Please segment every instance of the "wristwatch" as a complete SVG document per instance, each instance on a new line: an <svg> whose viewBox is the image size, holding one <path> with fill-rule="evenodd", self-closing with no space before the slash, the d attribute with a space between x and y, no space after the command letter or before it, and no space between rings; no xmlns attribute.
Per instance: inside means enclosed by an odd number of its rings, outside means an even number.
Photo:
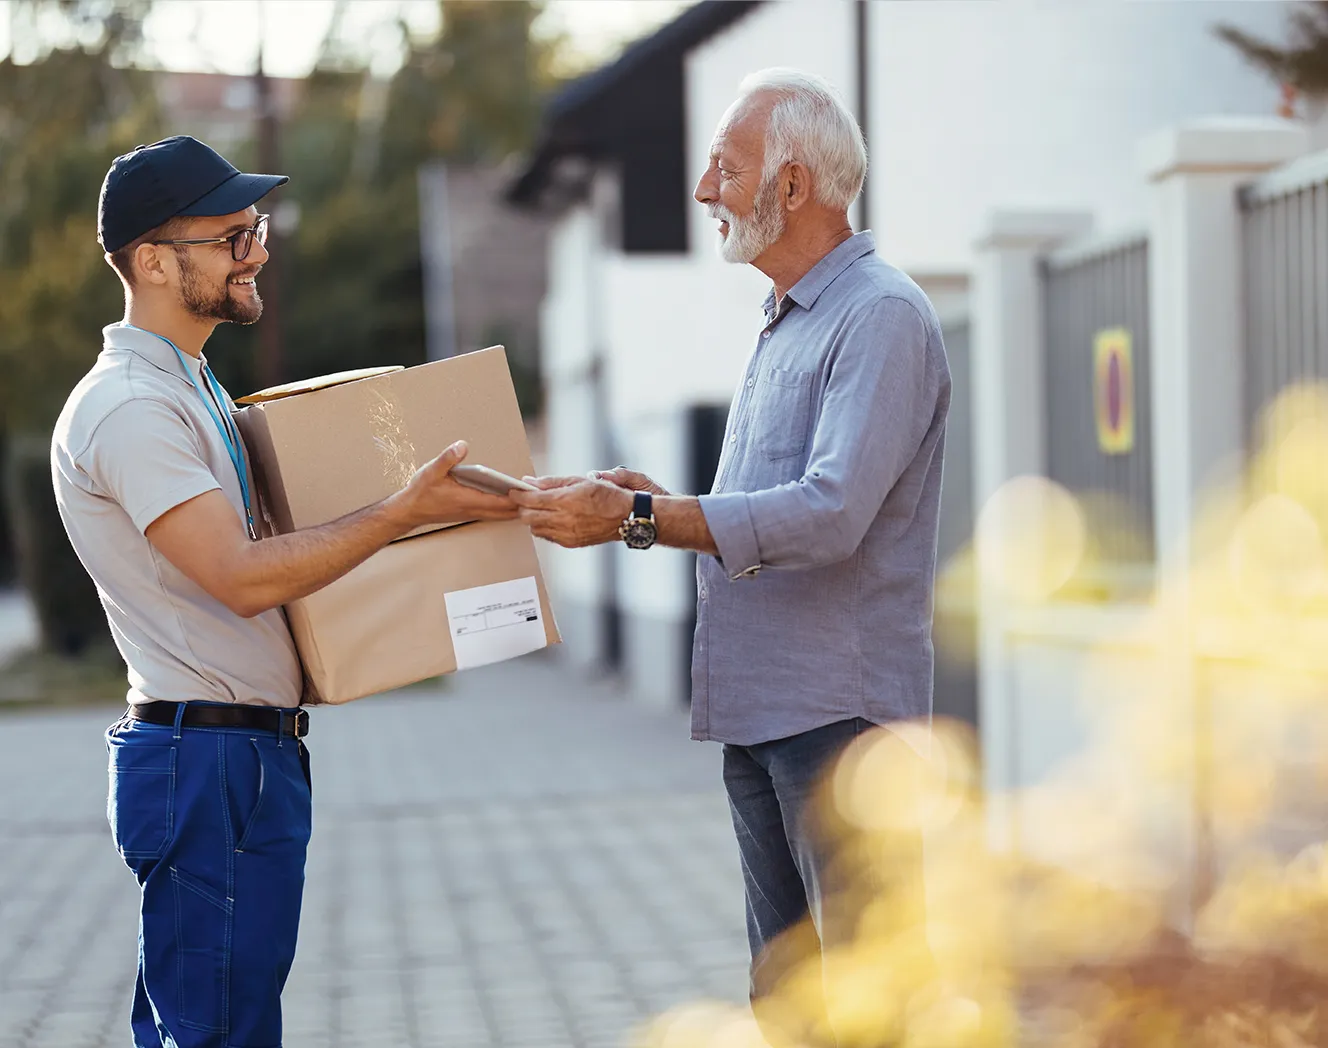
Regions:
<svg viewBox="0 0 1328 1048"><path fill-rule="evenodd" d="M619 534L628 548L641 550L648 549L654 545L657 539L657 529L653 513L652 495L648 492L637 491L634 495L632 514L620 525Z"/></svg>

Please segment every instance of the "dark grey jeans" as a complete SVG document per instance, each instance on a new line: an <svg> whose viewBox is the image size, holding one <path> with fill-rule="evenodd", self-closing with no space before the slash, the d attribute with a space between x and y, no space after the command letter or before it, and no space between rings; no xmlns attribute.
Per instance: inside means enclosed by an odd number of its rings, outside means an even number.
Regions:
<svg viewBox="0 0 1328 1048"><path fill-rule="evenodd" d="M761 1006L790 974L820 952L852 941L863 903L887 885L862 884L862 870L847 861L852 837L832 807L828 777L837 758L862 735L877 729L869 722L857 717L786 738L749 746L724 745L723 773L743 868L748 936L752 958L751 993L755 1013L766 1038L774 1048L796 1044L835 1045L824 1001L812 1006L801 993L798 1014L790 1016ZM899 883L920 884L921 844L905 861L918 863L914 870L902 871Z"/></svg>

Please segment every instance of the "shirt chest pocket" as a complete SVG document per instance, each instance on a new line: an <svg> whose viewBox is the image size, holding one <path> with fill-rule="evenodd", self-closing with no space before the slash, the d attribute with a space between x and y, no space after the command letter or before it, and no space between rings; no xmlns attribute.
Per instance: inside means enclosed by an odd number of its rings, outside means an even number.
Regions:
<svg viewBox="0 0 1328 1048"><path fill-rule="evenodd" d="M810 412L813 372L768 368L760 375L755 392L755 419L758 436L757 443L761 451L773 460L800 454L805 449Z"/></svg>

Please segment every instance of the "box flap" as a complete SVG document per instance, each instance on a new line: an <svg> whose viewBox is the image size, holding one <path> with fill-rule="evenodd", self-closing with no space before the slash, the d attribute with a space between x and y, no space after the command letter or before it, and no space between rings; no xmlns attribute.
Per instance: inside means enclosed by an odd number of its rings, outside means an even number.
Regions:
<svg viewBox="0 0 1328 1048"><path fill-rule="evenodd" d="M405 486L417 469L458 439L466 439L470 449L467 460L519 477L535 472L503 348L492 348L239 408L234 416L255 464L260 503L274 533L283 534L326 523L384 499ZM440 525L423 525L416 534L439 529Z"/></svg>
<svg viewBox="0 0 1328 1048"><path fill-rule="evenodd" d="M349 370L308 379L300 380L267 388L235 400L236 405L246 405L263 403L331 387L368 378L405 370L403 365L377 367Z"/></svg>

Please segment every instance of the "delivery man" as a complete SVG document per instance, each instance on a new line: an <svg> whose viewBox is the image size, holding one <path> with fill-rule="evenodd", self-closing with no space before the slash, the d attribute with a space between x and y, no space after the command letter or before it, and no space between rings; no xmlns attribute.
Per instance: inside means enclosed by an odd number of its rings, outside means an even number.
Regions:
<svg viewBox="0 0 1328 1048"><path fill-rule="evenodd" d="M220 322L253 324L263 312L256 281L267 260L268 218L254 206L287 177L240 172L203 142L177 135L114 159L100 189L99 242L125 287L125 319L104 329L103 352L69 397L53 433L52 462L56 499L70 540L97 587L117 646L128 667L129 710L106 734L110 757L108 814L116 846L142 889L138 969L131 1019L135 1048L193 1048L282 1044L280 997L295 951L312 814L301 669L281 607L331 583L392 541L424 524L512 518L516 509L507 499L462 487L449 473L467 450L459 441L417 472L403 491L321 527L258 539L251 468L231 414L234 405L209 368L202 347Z"/></svg>

